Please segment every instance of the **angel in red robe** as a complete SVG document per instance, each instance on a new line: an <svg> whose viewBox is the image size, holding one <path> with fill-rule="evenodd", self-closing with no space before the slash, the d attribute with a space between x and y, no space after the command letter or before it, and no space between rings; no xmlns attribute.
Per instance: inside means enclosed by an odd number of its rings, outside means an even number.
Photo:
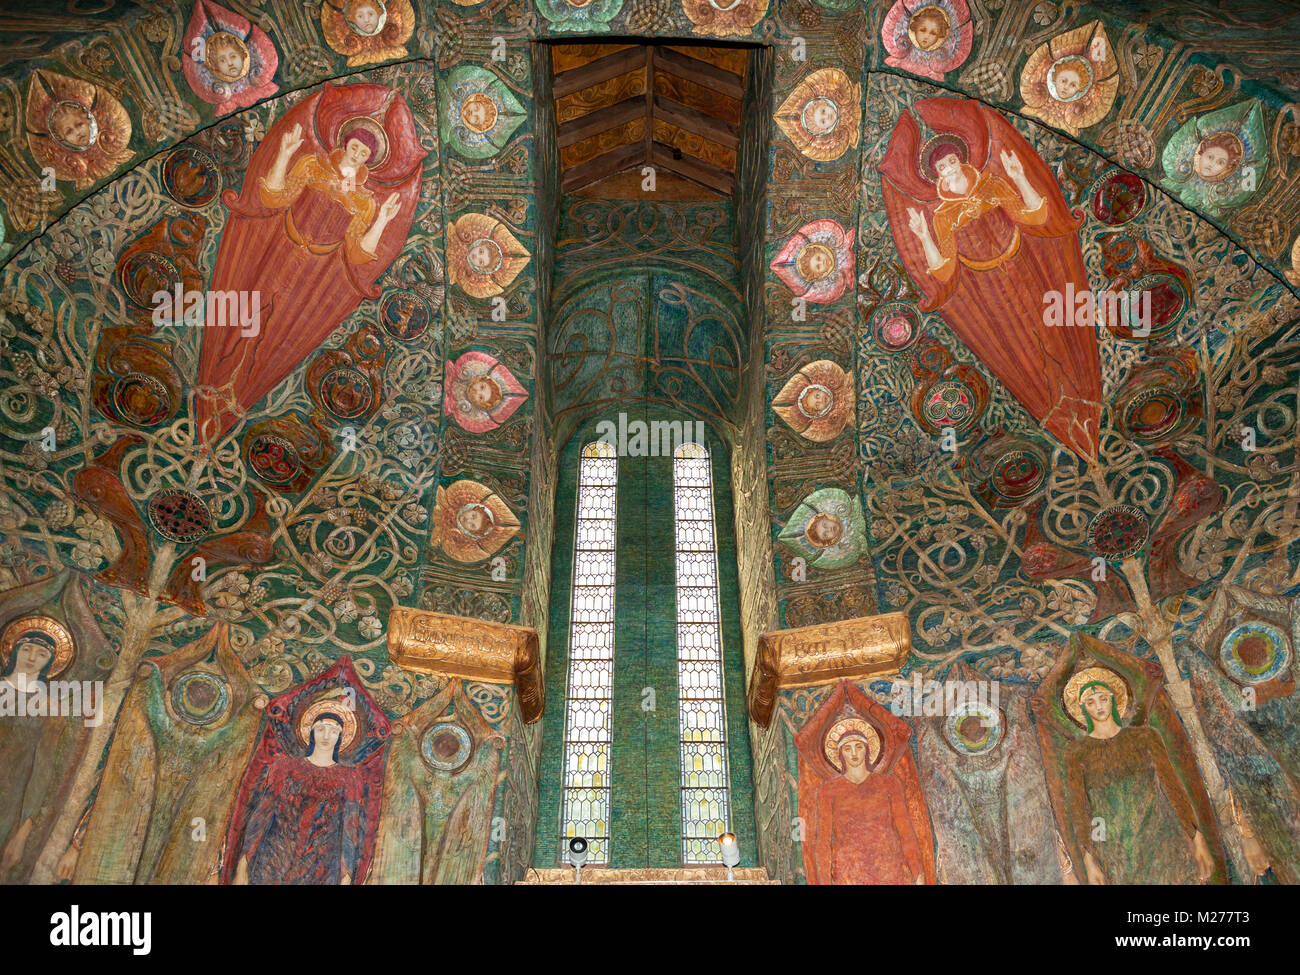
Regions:
<svg viewBox="0 0 1300 975"><path fill-rule="evenodd" d="M373 857L389 723L358 682L346 655L317 679L277 697L267 709L269 722L242 782L237 807L228 832L222 879L225 884L350 884L363 882Z"/></svg>
<svg viewBox="0 0 1300 975"><path fill-rule="evenodd" d="M323 91L295 106L273 128L252 158L240 195L227 191L222 198L230 210L210 285L211 292L259 293L260 318L256 328L206 328L197 383L197 416L200 438L212 445L221 439L261 398L303 361L364 298L378 298L381 289L375 283L400 252L413 221L425 151L417 141L411 109L399 94L383 85L357 84L336 87L326 84ZM219 323L210 300L207 325Z"/></svg>
<svg viewBox="0 0 1300 975"><path fill-rule="evenodd" d="M1083 460L1095 460L1099 438L1101 387L1097 340L1093 329L1047 326L1043 310L1051 295L1087 294L1089 285L1076 232L1084 216L1070 210L1048 167L1013 126L994 111L972 100L926 99L913 106L935 135L922 145L920 127L909 112L901 113L880 169L886 211L899 255L923 295L922 310L940 312L953 330L1042 425Z"/></svg>
<svg viewBox="0 0 1300 975"><path fill-rule="evenodd" d="M795 738L799 756L799 812L806 824L803 852L806 880L818 884L932 884L936 882L932 828L908 742L912 731L908 725L852 686L843 681Z"/></svg>

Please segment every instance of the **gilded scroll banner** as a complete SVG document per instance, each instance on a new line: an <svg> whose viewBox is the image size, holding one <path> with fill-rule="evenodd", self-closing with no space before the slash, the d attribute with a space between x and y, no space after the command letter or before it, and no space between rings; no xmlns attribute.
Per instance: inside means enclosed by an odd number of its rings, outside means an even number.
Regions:
<svg viewBox="0 0 1300 975"><path fill-rule="evenodd" d="M770 721L778 689L827 684L843 679L854 679L898 671L911 651L910 628L904 613L883 614L772 632L761 637L749 688L749 705L752 719L764 728Z"/></svg>
<svg viewBox="0 0 1300 975"><path fill-rule="evenodd" d="M387 640L390 659L403 669L453 678L514 685L525 723L531 723L541 716L544 700L537 632L530 628L397 606L389 615Z"/></svg>

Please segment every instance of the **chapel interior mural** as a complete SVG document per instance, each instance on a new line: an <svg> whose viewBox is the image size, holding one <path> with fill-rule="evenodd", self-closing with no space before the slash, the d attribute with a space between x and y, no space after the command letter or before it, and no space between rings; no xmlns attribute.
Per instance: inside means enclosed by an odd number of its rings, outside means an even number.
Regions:
<svg viewBox="0 0 1300 975"><path fill-rule="evenodd" d="M1300 883L1300 454L1300 6L1267 0L437 0L175 0L154 4L2 1L0 25L0 882L26 884L539 884L601 881L936 884Z"/></svg>

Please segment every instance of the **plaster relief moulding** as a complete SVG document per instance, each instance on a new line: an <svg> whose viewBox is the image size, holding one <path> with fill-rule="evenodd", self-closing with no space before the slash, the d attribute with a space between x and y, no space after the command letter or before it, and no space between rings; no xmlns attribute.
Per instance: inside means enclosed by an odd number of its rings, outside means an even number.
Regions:
<svg viewBox="0 0 1300 975"><path fill-rule="evenodd" d="M540 717L545 702L537 632L530 628L396 606L389 615L387 641L390 659L403 669L442 677L514 685L524 721L531 724Z"/></svg>
<svg viewBox="0 0 1300 975"><path fill-rule="evenodd" d="M749 701L752 720L765 728L770 721L778 689L830 684L845 679L853 680L897 671L911 652L910 627L905 613L889 613L767 633L760 639L757 657L751 677Z"/></svg>

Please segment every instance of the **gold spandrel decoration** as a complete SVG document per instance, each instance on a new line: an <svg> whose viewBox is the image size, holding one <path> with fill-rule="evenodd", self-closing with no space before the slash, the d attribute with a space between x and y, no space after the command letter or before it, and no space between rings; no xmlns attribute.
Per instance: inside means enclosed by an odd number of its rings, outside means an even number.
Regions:
<svg viewBox="0 0 1300 975"><path fill-rule="evenodd" d="M906 660L911 650L910 628L905 613L889 613L768 633L761 638L749 688L750 717L764 728L770 722L778 689L830 684L843 679L857 679L897 671Z"/></svg>
<svg viewBox="0 0 1300 975"><path fill-rule="evenodd" d="M525 723L531 723L541 716L544 698L537 633L531 628L439 613L398 606L392 609L388 620L387 641L390 659L402 669L451 678L514 685Z"/></svg>

